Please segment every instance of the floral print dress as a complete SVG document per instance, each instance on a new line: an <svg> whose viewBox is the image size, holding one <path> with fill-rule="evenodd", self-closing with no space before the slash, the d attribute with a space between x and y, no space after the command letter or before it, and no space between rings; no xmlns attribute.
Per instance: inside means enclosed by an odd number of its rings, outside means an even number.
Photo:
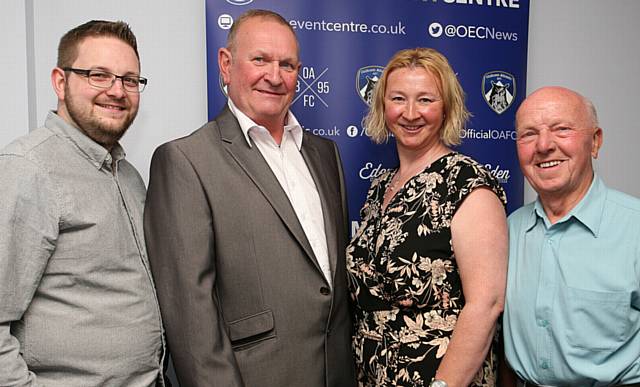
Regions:
<svg viewBox="0 0 640 387"><path fill-rule="evenodd" d="M385 190L397 170L385 172L373 181L361 212L362 224L347 249L347 261L350 292L355 304L355 328L353 342L359 386L428 386L446 350L459 314L465 302L457 264L451 241L451 221L460 205L470 192L479 187L490 188L505 205L506 196L499 184L486 169L467 156L452 152L435 161L422 172L410 179L383 211L382 204ZM493 347L473 381L472 386L495 386L497 364Z"/></svg>

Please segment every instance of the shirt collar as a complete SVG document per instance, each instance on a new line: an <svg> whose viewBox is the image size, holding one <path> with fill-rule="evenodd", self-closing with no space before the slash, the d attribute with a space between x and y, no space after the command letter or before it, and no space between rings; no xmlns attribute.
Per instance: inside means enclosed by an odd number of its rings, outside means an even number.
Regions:
<svg viewBox="0 0 640 387"><path fill-rule="evenodd" d="M598 237L603 215L604 208L607 194L606 187L600 178L594 174L593 180L587 193L580 201L566 216L559 220L556 224L562 223L572 218L574 218L579 221L590 230L594 237ZM539 197L539 195L531 209L527 225L527 231L533 228L539 220L550 226L550 224Z"/></svg>
<svg viewBox="0 0 640 387"><path fill-rule="evenodd" d="M79 129L69 124L54 111L50 111L45 121L45 126L58 135L67 139L98 169L102 168L105 163L111 164L113 159L117 161L123 159L126 154L120 144L116 143L110 152L105 148L91 139Z"/></svg>
<svg viewBox="0 0 640 387"><path fill-rule="evenodd" d="M232 100L228 97L228 105L231 112L237 119L243 134L249 146L251 147L252 143L249 136L250 131L255 128L260 128L266 131L266 128L257 124L239 109L235 105ZM287 123L284 127L285 131L290 133L299 151L302 145L303 132L302 128L294 114L289 109L285 121Z"/></svg>

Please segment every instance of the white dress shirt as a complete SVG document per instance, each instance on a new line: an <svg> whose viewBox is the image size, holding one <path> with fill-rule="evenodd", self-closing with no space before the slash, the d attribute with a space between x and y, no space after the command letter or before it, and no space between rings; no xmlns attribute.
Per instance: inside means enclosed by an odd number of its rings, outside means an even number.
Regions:
<svg viewBox="0 0 640 387"><path fill-rule="evenodd" d="M235 106L229 98L228 104L231 111L237 119L247 142L251 148L253 141L267 162L288 197L315 255L322 271L329 284L332 285L332 278L328 255L324 222L320 197L316 186L300 151L302 146L303 130L292 112L288 112L281 142L279 146L265 127L258 125Z"/></svg>

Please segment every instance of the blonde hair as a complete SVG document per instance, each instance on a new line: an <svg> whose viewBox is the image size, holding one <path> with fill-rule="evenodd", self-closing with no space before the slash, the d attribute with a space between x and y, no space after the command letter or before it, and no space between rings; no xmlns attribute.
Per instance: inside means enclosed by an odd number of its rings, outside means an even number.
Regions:
<svg viewBox="0 0 640 387"><path fill-rule="evenodd" d="M384 98L388 77L395 70L403 68L415 69L422 68L429 72L436 78L443 103L444 118L440 133L441 140L447 146L460 144L462 131L466 122L471 115L465 107L465 94L454 72L445 56L432 48L414 48L399 51L394 55L386 66L374 89L371 105L368 113L363 120L363 125L366 129L368 135L375 143L382 143L388 140L389 131L385 123L384 110Z"/></svg>

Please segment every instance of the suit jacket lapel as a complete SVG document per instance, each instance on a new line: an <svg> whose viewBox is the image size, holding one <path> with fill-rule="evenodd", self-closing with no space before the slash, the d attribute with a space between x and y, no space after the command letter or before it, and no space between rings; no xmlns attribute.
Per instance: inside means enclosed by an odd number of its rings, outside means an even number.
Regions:
<svg viewBox="0 0 640 387"><path fill-rule="evenodd" d="M256 146L249 147L236 119L226 106L223 111L216 119L225 148L263 194L310 258L316 267L320 270L315 255L293 208L286 194L266 161Z"/></svg>
<svg viewBox="0 0 640 387"><path fill-rule="evenodd" d="M304 137L301 152L317 188L320 198L322 207L328 255L332 276L335 276L339 244L337 240L337 231L344 229L340 223L341 216L337 204L340 203L340 197L334 193L339 192L338 185L339 176L328 176L329 170L326 166L328 157L334 158L334 154L328 155L324 155L325 162L316 146L315 148L310 141L304 141L310 137Z"/></svg>

